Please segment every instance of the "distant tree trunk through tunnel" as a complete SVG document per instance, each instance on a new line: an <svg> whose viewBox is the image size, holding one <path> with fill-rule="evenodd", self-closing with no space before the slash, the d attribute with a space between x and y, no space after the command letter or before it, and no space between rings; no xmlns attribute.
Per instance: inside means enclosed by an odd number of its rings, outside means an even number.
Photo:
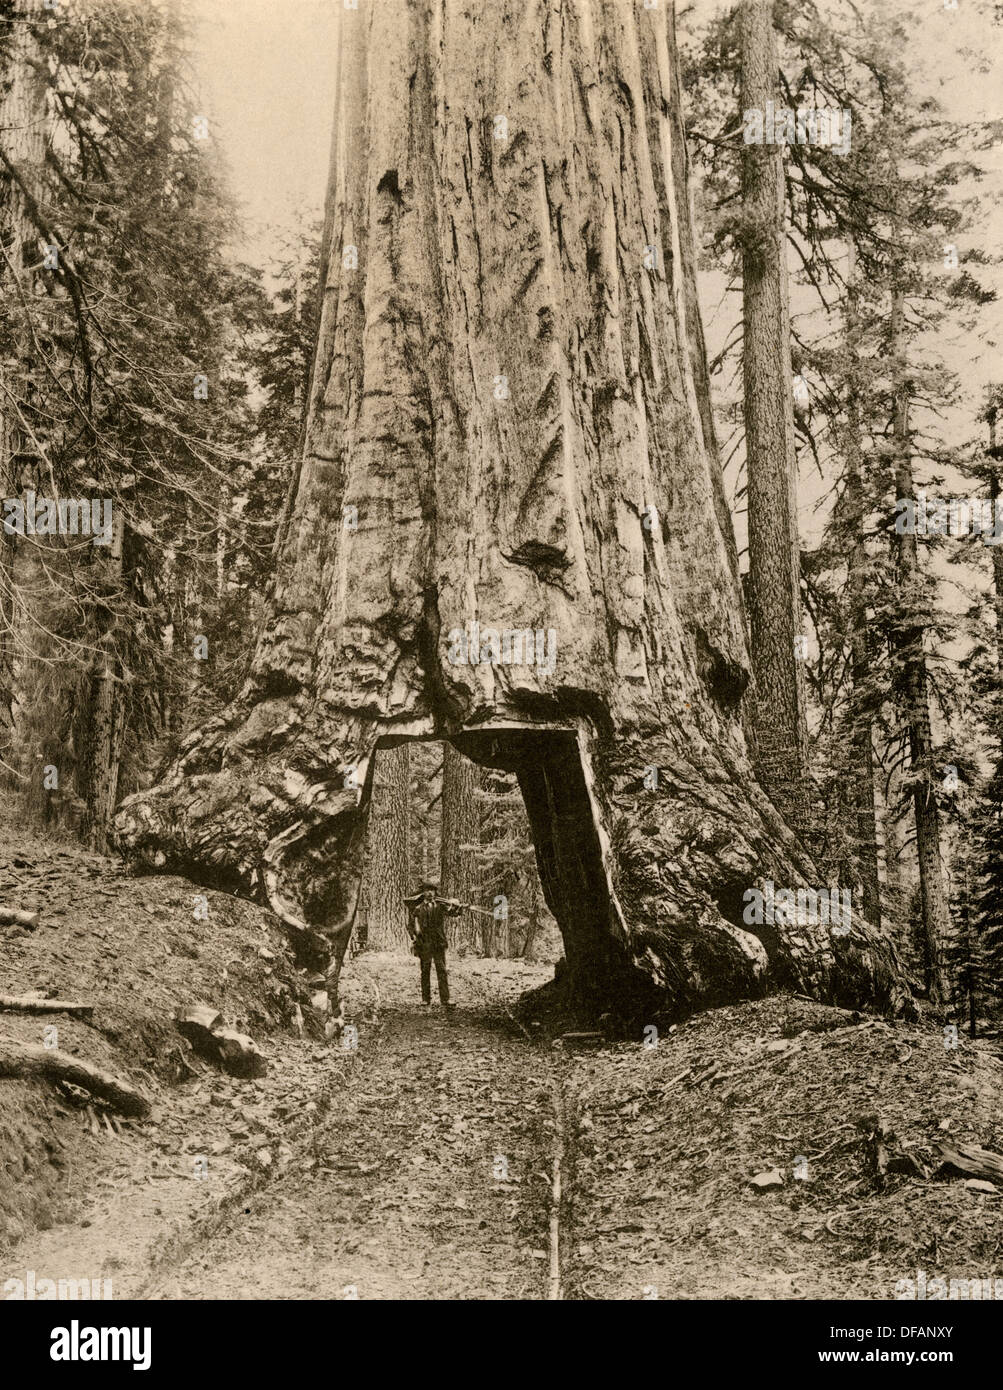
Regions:
<svg viewBox="0 0 1003 1390"><path fill-rule="evenodd" d="M443 895L471 904L477 897L477 871L467 840L478 833L479 805L477 799L477 768L451 744L443 744L442 749L441 814L440 825L440 888ZM447 921L447 934L452 945L467 944L479 937L483 940L483 918L477 918L468 910Z"/></svg>
<svg viewBox="0 0 1003 1390"><path fill-rule="evenodd" d="M266 899L296 933L308 930L332 951L332 989L354 924L374 747L411 738L451 740L471 760L515 770L525 799L545 893L561 928L574 994L598 1010L658 994L677 1006L742 997L781 981L818 995L893 1005L903 999L902 978L888 940L857 917L846 938L811 924L756 934L742 922L742 893L766 876L785 886L820 885L818 870L756 781L747 753L743 704L751 671L734 542L719 469L696 291L685 143L671 6L621 0L428 6L415 2L339 11L338 85L325 234L323 296L303 455L280 544L277 579L247 685L225 716L191 735L155 787L125 801L117 817L117 841L126 852Z"/></svg>
<svg viewBox="0 0 1003 1390"><path fill-rule="evenodd" d="M575 1003L592 1012L605 1003L612 992L622 996L636 974L625 951L615 944L610 928L612 907L599 837L574 731L549 729L488 729L460 735L453 741L461 753L484 765L516 773L528 815L544 899L560 926Z"/></svg>

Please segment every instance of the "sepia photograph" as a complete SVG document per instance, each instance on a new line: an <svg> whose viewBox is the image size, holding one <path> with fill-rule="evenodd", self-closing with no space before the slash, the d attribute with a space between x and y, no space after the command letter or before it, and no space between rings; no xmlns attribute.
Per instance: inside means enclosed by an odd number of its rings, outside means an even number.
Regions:
<svg viewBox="0 0 1003 1390"><path fill-rule="evenodd" d="M976 1366L1003 1292L1003 10L994 0L0 0L0 1303L0 1334L38 1371L258 1373L254 1303L284 1306L273 1337L316 1341L315 1303L659 1302L643 1322L717 1366L766 1343L774 1372L837 1363ZM227 1340L235 1361L199 1361L194 1330ZM301 1372L331 1362L309 1343Z"/></svg>

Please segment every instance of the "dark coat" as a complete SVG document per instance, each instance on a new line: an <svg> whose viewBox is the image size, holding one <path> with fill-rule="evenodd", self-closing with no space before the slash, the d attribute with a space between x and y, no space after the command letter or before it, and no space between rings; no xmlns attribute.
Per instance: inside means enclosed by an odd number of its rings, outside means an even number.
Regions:
<svg viewBox="0 0 1003 1390"><path fill-rule="evenodd" d="M411 909L409 928L415 945L415 953L422 957L426 956L430 957L447 949L447 940L444 922L447 915L456 915L461 909L436 901L419 903Z"/></svg>

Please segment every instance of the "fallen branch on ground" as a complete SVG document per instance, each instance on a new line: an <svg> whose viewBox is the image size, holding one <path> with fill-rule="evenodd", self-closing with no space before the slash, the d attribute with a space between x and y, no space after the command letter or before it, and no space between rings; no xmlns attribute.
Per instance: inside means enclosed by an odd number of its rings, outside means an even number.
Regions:
<svg viewBox="0 0 1003 1390"><path fill-rule="evenodd" d="M65 1013L81 1017L91 1016L94 1005L31 996L9 996L0 994L0 1010L29 1013Z"/></svg>
<svg viewBox="0 0 1003 1390"><path fill-rule="evenodd" d="M936 1146L944 1167L965 1174L998 1182L1003 1181L1003 1156L974 1145L957 1145L953 1149L942 1142Z"/></svg>
<svg viewBox="0 0 1003 1390"><path fill-rule="evenodd" d="M43 1079L58 1083L68 1083L84 1089L126 1115L144 1117L149 1113L150 1103L145 1096L126 1083L68 1054L36 1044L28 1044L0 1037L0 1076L21 1079Z"/></svg>
<svg viewBox="0 0 1003 1390"><path fill-rule="evenodd" d="M5 908L0 907L0 925L15 925L30 928L37 927L39 922L39 913Z"/></svg>
<svg viewBox="0 0 1003 1390"><path fill-rule="evenodd" d="M603 1042L603 1036L600 1032L591 1031L587 1032L571 1032L563 1034L553 1042L552 1046L556 1049L598 1046Z"/></svg>

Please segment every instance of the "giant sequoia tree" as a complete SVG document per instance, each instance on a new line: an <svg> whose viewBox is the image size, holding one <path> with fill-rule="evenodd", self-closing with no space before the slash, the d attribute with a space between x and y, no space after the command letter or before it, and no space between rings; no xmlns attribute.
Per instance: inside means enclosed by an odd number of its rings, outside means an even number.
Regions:
<svg viewBox="0 0 1003 1390"><path fill-rule="evenodd" d="M227 715L191 736L155 788L125 801L116 822L122 848L194 876L262 895L295 931L308 927L332 944L334 985L355 914L373 749L412 737L446 737L474 761L515 771L527 805L544 891L564 935L569 980L590 1003L657 986L680 1004L739 996L778 982L834 997L900 1002L903 994L888 942L858 919L846 937L820 927L744 926L742 893L763 876L788 887L818 882L817 870L753 778L743 730L749 659L733 536L717 463L695 278L679 82L670 6L594 0L557 8L538 0L467 6L376 5L343 11L319 324L303 456L281 541L278 576L247 684ZM541 643L502 639L505 633L541 632Z"/></svg>

